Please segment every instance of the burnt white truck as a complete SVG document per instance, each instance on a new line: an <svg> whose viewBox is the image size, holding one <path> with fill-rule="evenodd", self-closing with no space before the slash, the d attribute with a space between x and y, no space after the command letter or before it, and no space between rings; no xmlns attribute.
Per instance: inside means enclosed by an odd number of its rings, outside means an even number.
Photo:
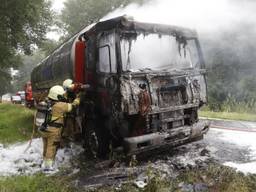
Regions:
<svg viewBox="0 0 256 192"><path fill-rule="evenodd" d="M63 80L70 78L79 83L89 84L90 88L81 94L82 102L77 115L82 121L82 136L88 150L99 156L106 156L109 151L122 148L126 154L135 154L163 147L170 147L184 144L202 138L209 128L209 124L198 119L198 109L207 102L207 92L205 63L196 31L185 28L167 25L137 22L130 18L124 16L96 23L84 29L64 43L38 65L33 71L31 76L34 98L38 101L45 97L50 87L57 84L62 84Z"/></svg>

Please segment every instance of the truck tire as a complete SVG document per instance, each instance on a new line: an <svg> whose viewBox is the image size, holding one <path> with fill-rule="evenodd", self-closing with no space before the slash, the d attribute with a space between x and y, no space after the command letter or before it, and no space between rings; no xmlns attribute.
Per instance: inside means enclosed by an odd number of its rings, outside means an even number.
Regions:
<svg viewBox="0 0 256 192"><path fill-rule="evenodd" d="M99 121L97 120L88 119L86 122L85 131L84 136L85 134L85 151L89 158L96 158L103 159L107 159L109 154L109 142L108 137L107 137L103 127L101 127Z"/></svg>

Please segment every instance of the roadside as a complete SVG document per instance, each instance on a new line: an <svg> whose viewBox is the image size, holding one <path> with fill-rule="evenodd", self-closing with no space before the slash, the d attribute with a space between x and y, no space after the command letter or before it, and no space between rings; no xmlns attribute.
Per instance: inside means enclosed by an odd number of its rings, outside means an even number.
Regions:
<svg viewBox="0 0 256 192"><path fill-rule="evenodd" d="M199 117L211 118L222 119L232 120L249 121L256 121L256 114L246 113L229 112L218 112L203 110L199 111Z"/></svg>

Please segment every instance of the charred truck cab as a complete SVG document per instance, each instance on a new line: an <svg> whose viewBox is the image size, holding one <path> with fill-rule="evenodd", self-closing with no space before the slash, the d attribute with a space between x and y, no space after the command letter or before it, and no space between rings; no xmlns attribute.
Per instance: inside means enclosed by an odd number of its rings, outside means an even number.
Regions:
<svg viewBox="0 0 256 192"><path fill-rule="evenodd" d="M172 26L137 22L124 16L94 24L84 29L57 49L32 71L33 93L37 101L44 98L48 89L53 85L61 84L64 79L71 78L78 82L90 85L90 89L83 94L80 109L80 115L83 119L83 135L86 146L89 150L103 156L109 152L109 145L113 149L122 147L127 154L135 154L165 146L177 146L200 138L208 131L209 125L198 120L198 109L207 102L207 90L205 78L205 66L200 46L196 32L189 29Z"/></svg>

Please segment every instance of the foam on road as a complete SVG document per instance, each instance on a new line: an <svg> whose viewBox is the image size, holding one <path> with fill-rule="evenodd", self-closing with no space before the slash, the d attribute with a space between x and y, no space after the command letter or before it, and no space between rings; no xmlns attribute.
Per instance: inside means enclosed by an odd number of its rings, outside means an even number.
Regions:
<svg viewBox="0 0 256 192"><path fill-rule="evenodd" d="M0 144L0 176L21 175L33 174L37 172L41 171L42 155L42 139L33 139L31 147L24 153L24 152L28 145L28 143L19 143L5 147ZM56 168L64 166L66 167L71 166L70 164L72 157L76 156L83 151L82 147L72 144L70 148L65 148L58 150L56 157L56 162L55 164Z"/></svg>
<svg viewBox="0 0 256 192"><path fill-rule="evenodd" d="M218 132L218 139L223 141L223 149L225 148L225 144L234 144L238 146L239 147L247 148L249 152L248 156L249 156L247 161L243 162L238 162L233 159L228 160L223 164L235 168L239 171L246 173L256 173L256 133L254 132L248 132L240 130L240 131L229 130L219 129L212 129L212 131ZM230 151L230 153L235 153L235 151ZM237 149L232 149L235 150Z"/></svg>

